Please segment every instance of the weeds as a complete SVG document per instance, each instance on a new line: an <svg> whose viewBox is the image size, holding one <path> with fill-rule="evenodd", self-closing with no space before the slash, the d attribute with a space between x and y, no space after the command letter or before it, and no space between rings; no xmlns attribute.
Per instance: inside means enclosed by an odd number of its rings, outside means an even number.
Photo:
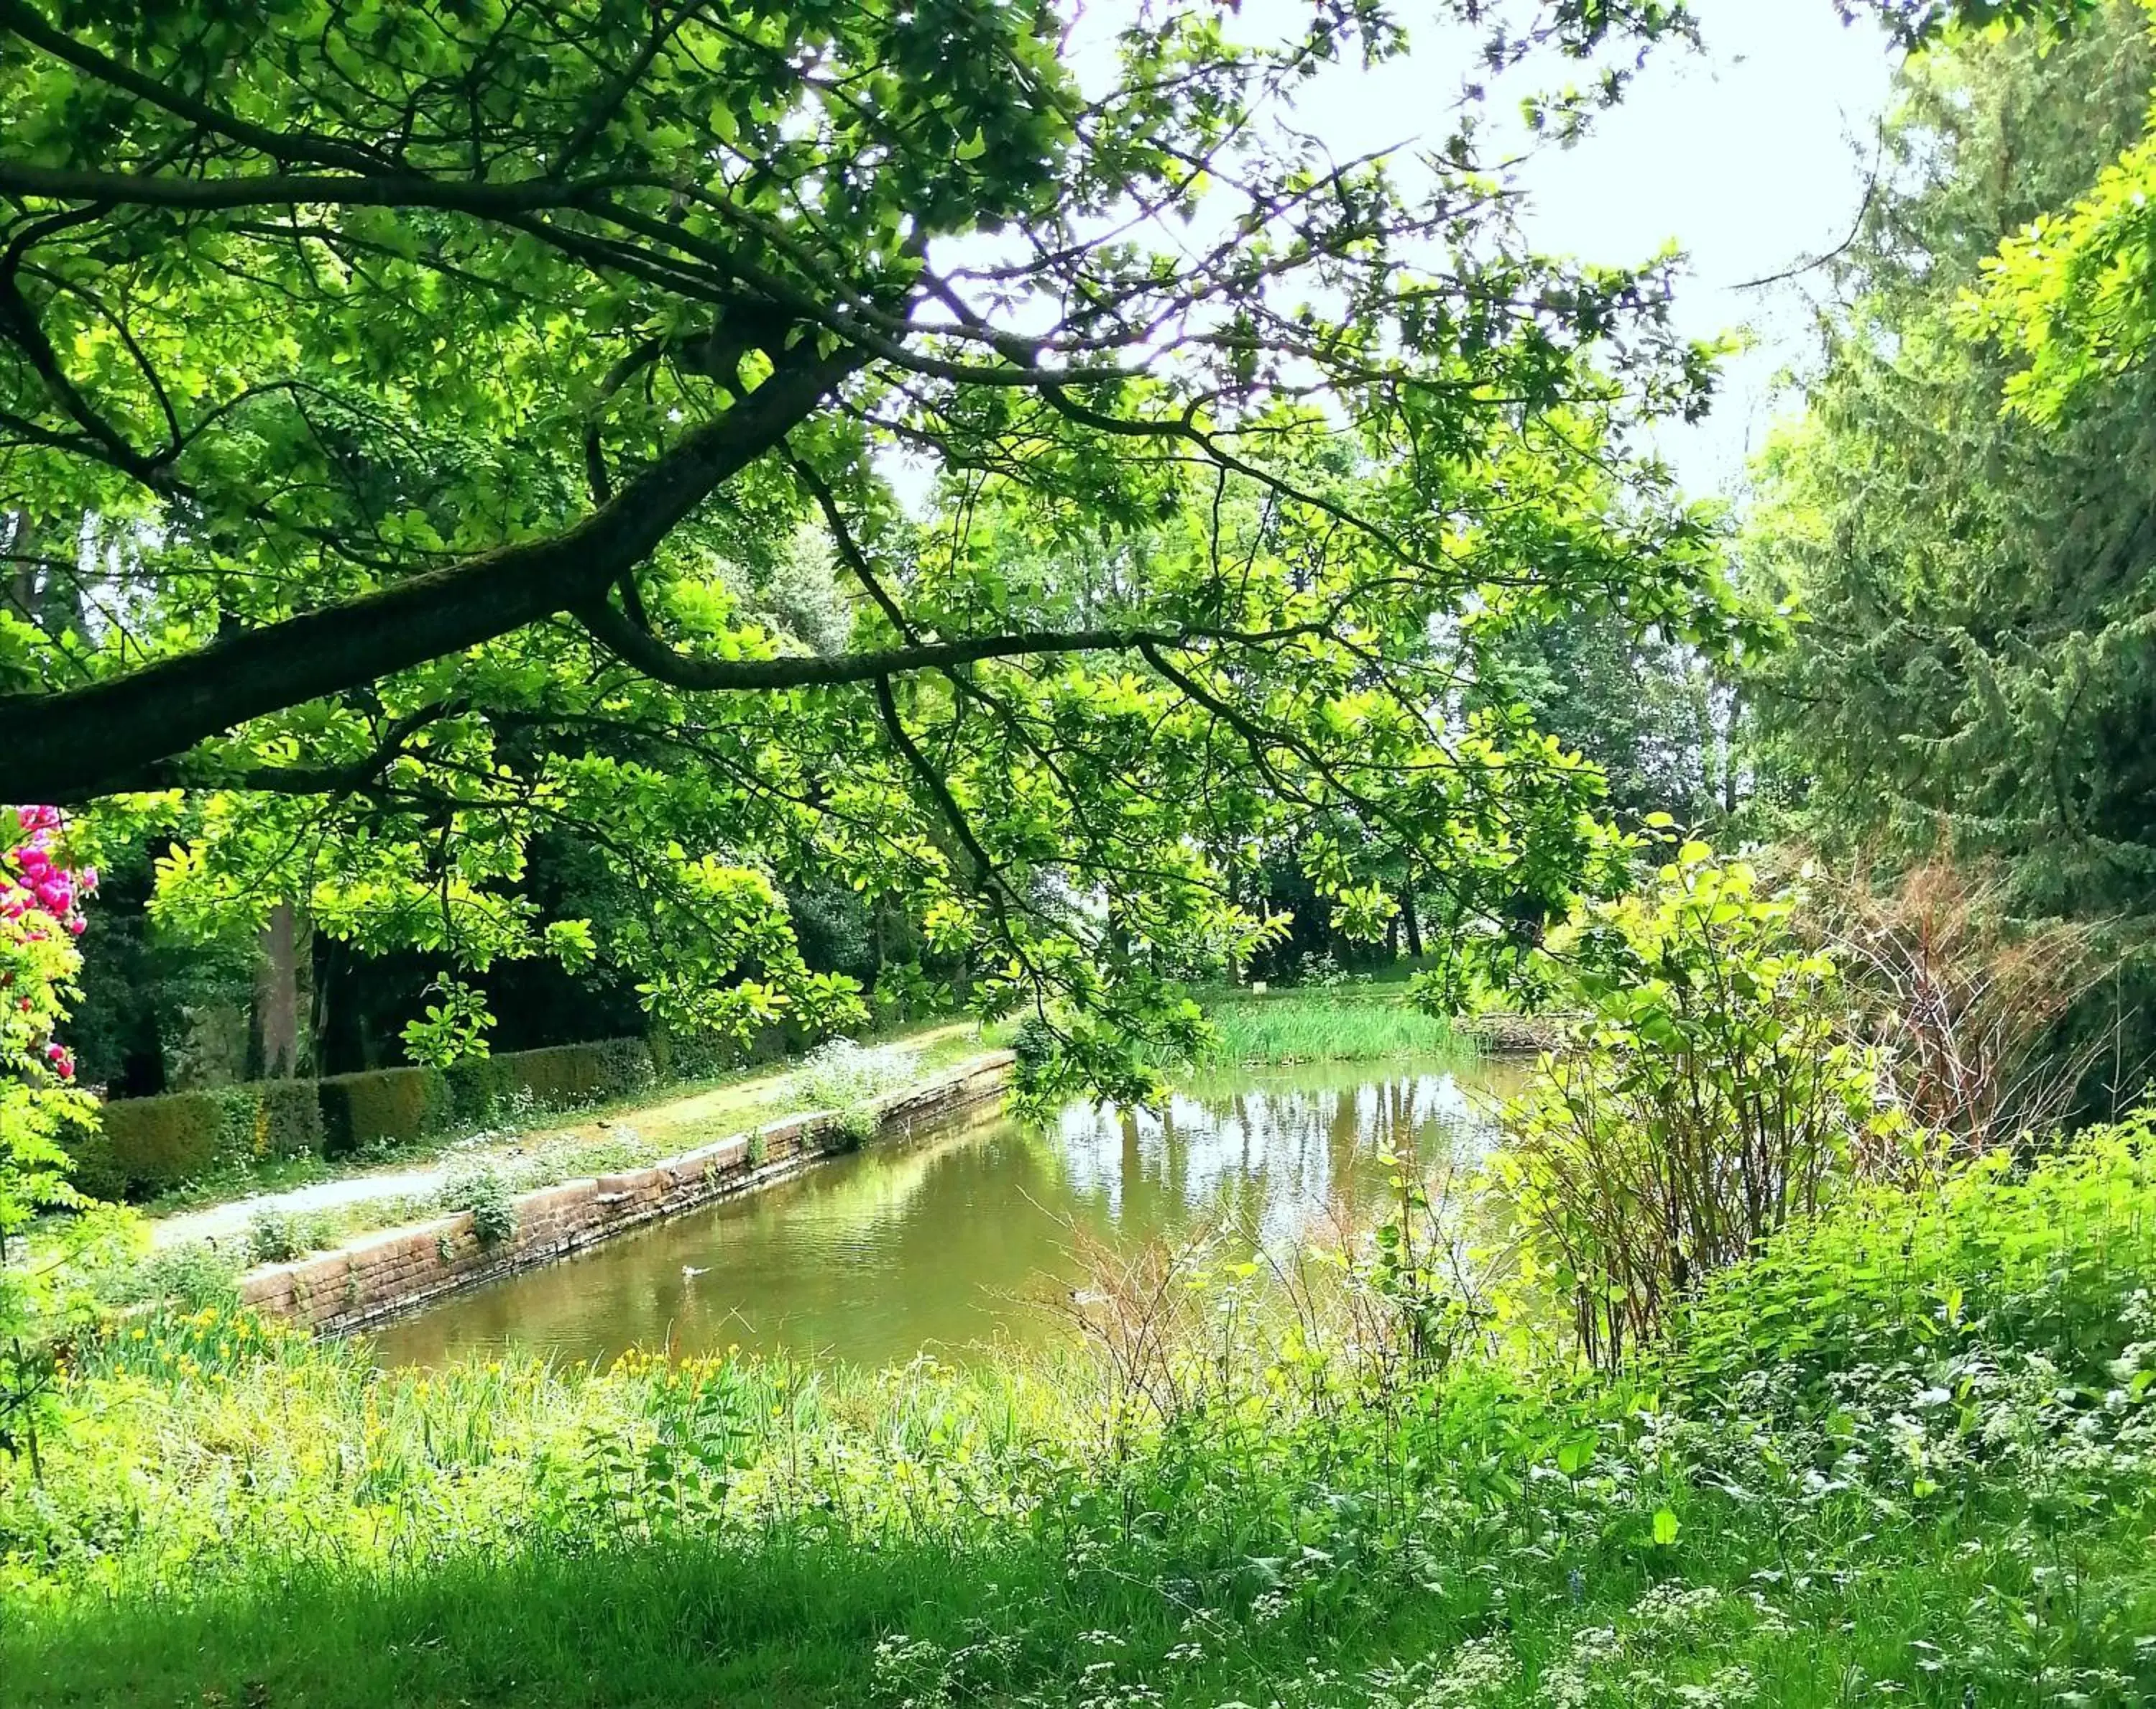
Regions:
<svg viewBox="0 0 2156 1709"><path fill-rule="evenodd" d="M236 1301L238 1277L245 1260L244 1252L221 1249L204 1241L183 1241L154 1252L140 1261L128 1261L91 1277L94 1287L107 1303L120 1306L163 1302L182 1309L228 1307Z"/></svg>
<svg viewBox="0 0 2156 1709"><path fill-rule="evenodd" d="M473 1232L483 1246L493 1247L514 1239L518 1223L513 1192L500 1171L489 1164L481 1164L454 1172L444 1183L439 1202L445 1211L470 1213L473 1219Z"/></svg>
<svg viewBox="0 0 2156 1709"><path fill-rule="evenodd" d="M795 1081L802 1098L810 1108L831 1111L828 1142L832 1150L856 1150L875 1134L880 1118L879 1100L916 1078L921 1071L918 1054L894 1046L864 1047L842 1038L821 1044L804 1059Z"/></svg>
<svg viewBox="0 0 2156 1709"><path fill-rule="evenodd" d="M243 1245L247 1261L252 1264L284 1263L335 1245L343 1232L339 1219L331 1213L290 1213L267 1206L251 1217Z"/></svg>

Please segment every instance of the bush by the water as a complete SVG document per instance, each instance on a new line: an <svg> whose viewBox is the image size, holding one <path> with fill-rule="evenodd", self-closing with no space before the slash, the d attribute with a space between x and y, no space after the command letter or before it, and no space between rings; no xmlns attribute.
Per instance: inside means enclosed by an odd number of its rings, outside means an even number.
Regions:
<svg viewBox="0 0 2156 1709"><path fill-rule="evenodd" d="M842 1149L858 1147L874 1133L877 1120L876 1100L914 1079L918 1072L919 1054L896 1045L864 1046L843 1038L829 1040L809 1053L798 1070L797 1081L802 1097L814 1108L830 1111L833 1136Z"/></svg>
<svg viewBox="0 0 2156 1709"><path fill-rule="evenodd" d="M0 1676L21 1701L59 1702L771 1701L1028 1705L1537 1706L2133 1705L2156 1691L2156 1153L2143 1125L2102 1135L2015 1179L1987 1162L1921 1196L1879 1190L1793 1223L1691 1302L1673 1350L1607 1376L1536 1363L1485 1321L1442 1369L1369 1345L1381 1316L1342 1310L1364 1265L1286 1314L1261 1310L1239 1266L1163 1270L1168 1311L1120 1301L1116 1345L951 1371L928 1361L873 1375L636 1355L600 1373L513 1359L415 1373L214 1311L125 1322L78 1353L40 1485L19 1460L0 1470Z"/></svg>
<svg viewBox="0 0 2156 1709"><path fill-rule="evenodd" d="M1884 1055L1850 1039L1849 1005L1835 960L1793 930L1794 898L1763 891L1745 862L1717 859L1703 844L1686 843L1648 886L1614 901L1584 904L1551 937L1548 969L1565 1006L1581 1014L1565 1048L1542 1058L1527 1089L1505 1112L1509 1137L1493 1162L1522 1226L1525 1262L1548 1283L1589 1359L1612 1366L1663 1332L1671 1314L1714 1272L1753 1254L1793 1217L1810 1214L1853 1178L1904 1178L1936 1162L1931 1134L1902 1109Z"/></svg>

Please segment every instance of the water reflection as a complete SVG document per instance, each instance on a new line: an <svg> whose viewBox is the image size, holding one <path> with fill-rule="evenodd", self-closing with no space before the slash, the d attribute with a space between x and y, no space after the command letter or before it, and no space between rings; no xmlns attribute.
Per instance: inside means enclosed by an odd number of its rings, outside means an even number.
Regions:
<svg viewBox="0 0 2156 1709"><path fill-rule="evenodd" d="M1499 1063L1313 1066L1194 1081L1158 1113L1073 1105L1045 1131L990 1116L829 1163L786 1185L613 1242L578 1257L455 1296L379 1332L377 1355L388 1363L438 1363L464 1353L518 1345L570 1360L606 1359L634 1345L703 1352L730 1347L874 1363L906 1357L926 1347L952 1357L989 1338L1041 1338L1056 1329L1036 1303L1083 1280L1070 1250L1081 1233L1120 1247L1219 1226L1242 1242L1286 1245L1342 1204L1366 1207L1384 1188L1381 1153L1411 1152L1428 1161L1469 1158L1486 1143L1489 1101L1513 1071Z"/></svg>

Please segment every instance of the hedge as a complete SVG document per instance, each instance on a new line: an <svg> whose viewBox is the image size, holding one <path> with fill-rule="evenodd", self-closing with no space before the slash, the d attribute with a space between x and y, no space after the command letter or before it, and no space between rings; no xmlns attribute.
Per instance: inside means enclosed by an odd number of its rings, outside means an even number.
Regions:
<svg viewBox="0 0 2156 1709"><path fill-rule="evenodd" d="M399 1067L308 1080L259 1082L110 1102L103 1107L100 1131L74 1143L75 1183L97 1198L149 1197L223 1165L309 1152L339 1157L376 1143L441 1136L483 1127L526 1100L532 1109L566 1109L644 1091L655 1081L651 1051L643 1039L612 1039L475 1059L448 1069Z"/></svg>

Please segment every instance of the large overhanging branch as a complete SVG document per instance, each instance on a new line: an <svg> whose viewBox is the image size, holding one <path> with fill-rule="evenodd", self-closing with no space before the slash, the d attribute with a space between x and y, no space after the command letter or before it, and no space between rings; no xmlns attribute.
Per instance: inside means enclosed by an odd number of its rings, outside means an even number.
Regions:
<svg viewBox="0 0 2156 1709"><path fill-rule="evenodd" d="M576 613L597 640L637 670L678 688L709 691L753 691L857 684L920 670L943 669L993 659L1131 650L1142 643L1173 647L1189 639L1187 635L1152 629L1024 632L925 642L906 647L831 655L800 654L754 659L702 658L683 654L608 605L596 603Z"/></svg>
<svg viewBox="0 0 2156 1709"><path fill-rule="evenodd" d="M66 692L0 697L10 732L7 793L14 799L69 803L135 786L150 767L243 722L455 654L557 613L590 606L724 482L779 444L863 358L847 350L781 368L722 417L695 430L585 520L556 536L499 549L351 600L242 632L213 644Z"/></svg>

